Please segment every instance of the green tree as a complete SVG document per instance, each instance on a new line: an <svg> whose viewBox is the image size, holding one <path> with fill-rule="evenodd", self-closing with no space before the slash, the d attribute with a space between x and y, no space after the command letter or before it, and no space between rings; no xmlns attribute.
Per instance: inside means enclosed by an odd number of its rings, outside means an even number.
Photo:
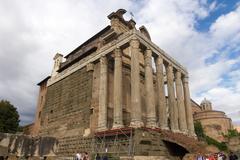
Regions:
<svg viewBox="0 0 240 160"><path fill-rule="evenodd" d="M19 124L19 115L16 108L8 101L4 100L1 100L0 103L0 132L10 133L14 133L18 130Z"/></svg>

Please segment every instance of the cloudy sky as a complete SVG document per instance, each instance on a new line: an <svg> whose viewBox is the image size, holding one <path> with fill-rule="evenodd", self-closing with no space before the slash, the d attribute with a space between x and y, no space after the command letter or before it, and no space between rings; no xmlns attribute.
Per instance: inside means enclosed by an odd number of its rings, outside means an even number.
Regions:
<svg viewBox="0 0 240 160"><path fill-rule="evenodd" d="M26 124L33 121L37 101L38 89L37 83L50 74L53 64L53 56L58 52L66 55L97 32L109 24L107 17L108 14L120 8L125 8L128 12L125 17L127 19L131 18L129 12L133 12L135 20L138 26L145 25L148 29L154 42L161 48L167 52L186 67L190 73L190 82L191 96L196 102L200 102L205 97L212 101L214 109L225 111L235 122L240 124L240 2L236 0L122 0L120 1L114 0L27 0L23 1L15 0L0 0L0 99L7 99L17 107L21 117L21 124Z"/></svg>

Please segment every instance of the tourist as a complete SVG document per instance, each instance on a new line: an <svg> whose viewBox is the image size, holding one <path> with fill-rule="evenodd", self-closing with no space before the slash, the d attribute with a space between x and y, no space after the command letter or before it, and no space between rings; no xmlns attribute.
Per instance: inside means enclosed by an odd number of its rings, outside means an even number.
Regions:
<svg viewBox="0 0 240 160"><path fill-rule="evenodd" d="M208 156L208 160L217 160L215 159L213 154L211 154Z"/></svg>
<svg viewBox="0 0 240 160"><path fill-rule="evenodd" d="M95 160L101 160L101 158L98 152L96 155L96 156Z"/></svg>
<svg viewBox="0 0 240 160"><path fill-rule="evenodd" d="M84 155L82 160L89 160L89 157L87 152L84 152Z"/></svg>
<svg viewBox="0 0 240 160"><path fill-rule="evenodd" d="M214 160L214 159L211 154L208 154L204 156L206 157L205 160Z"/></svg>
<svg viewBox="0 0 240 160"><path fill-rule="evenodd" d="M238 160L238 156L234 154L232 153L234 152L230 152L229 156L229 160Z"/></svg>
<svg viewBox="0 0 240 160"><path fill-rule="evenodd" d="M220 152L218 153L217 154L217 160L223 160L223 158Z"/></svg>
<svg viewBox="0 0 240 160"><path fill-rule="evenodd" d="M103 160L108 160L108 156L105 154L103 158Z"/></svg>
<svg viewBox="0 0 240 160"><path fill-rule="evenodd" d="M205 160L209 160L209 154L206 154L205 156Z"/></svg>
<svg viewBox="0 0 240 160"><path fill-rule="evenodd" d="M200 154L198 154L196 160L205 160L205 157Z"/></svg>
<svg viewBox="0 0 240 160"><path fill-rule="evenodd" d="M76 160L81 160L81 155L82 154L78 153L76 155Z"/></svg>
<svg viewBox="0 0 240 160"><path fill-rule="evenodd" d="M223 152L220 152L219 155L221 157L220 160L226 160L227 157L226 156Z"/></svg>

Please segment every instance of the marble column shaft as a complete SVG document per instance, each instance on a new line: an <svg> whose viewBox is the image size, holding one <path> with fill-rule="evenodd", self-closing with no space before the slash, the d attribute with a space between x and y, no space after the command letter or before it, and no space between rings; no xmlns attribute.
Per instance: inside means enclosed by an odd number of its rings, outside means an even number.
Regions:
<svg viewBox="0 0 240 160"><path fill-rule="evenodd" d="M99 100L99 106L98 123L98 130L106 130L107 128L107 81L108 65L107 58L106 56L102 56L100 59L100 79Z"/></svg>
<svg viewBox="0 0 240 160"><path fill-rule="evenodd" d="M157 127L156 120L156 115L155 98L153 82L153 78L152 61L152 51L149 49L147 49L145 53L145 85L146 97L145 95L146 102L147 114L147 118L146 127L152 128L156 128Z"/></svg>
<svg viewBox="0 0 240 160"><path fill-rule="evenodd" d="M122 102L122 52L120 48L116 48L114 52L115 57L114 68L114 113L113 128L119 128L123 127L123 119Z"/></svg>
<svg viewBox="0 0 240 160"><path fill-rule="evenodd" d="M175 96L174 83L174 79L173 68L171 64L170 63L167 67L167 79L168 95L168 102L169 110L170 122L170 126L171 130L175 132L178 131L178 119L177 115L178 115L176 108L177 108L176 105Z"/></svg>
<svg viewBox="0 0 240 160"><path fill-rule="evenodd" d="M164 78L163 66L164 66L162 57L158 56L155 60L156 68L156 77L157 93L158 101L157 99L157 104L159 111L159 127L162 129L168 129L167 112L166 99L165 95Z"/></svg>
<svg viewBox="0 0 240 160"><path fill-rule="evenodd" d="M195 136L194 126L193 119L192 111L191 102L189 88L188 76L186 74L183 79L184 96L185 105L186 115L187 125L189 134L192 136Z"/></svg>
<svg viewBox="0 0 240 160"><path fill-rule="evenodd" d="M143 125L142 117L140 93L140 70L139 59L140 47L139 49L140 43L138 39L132 39L130 42L131 61L131 111L131 121L130 126L136 128L142 127Z"/></svg>
<svg viewBox="0 0 240 160"><path fill-rule="evenodd" d="M181 76L181 72L179 71L177 71L175 75L176 75L176 83L175 81L176 86L177 102L178 111L179 121L179 130L185 133L187 133L187 127L186 118L185 109L184 100L183 89Z"/></svg>

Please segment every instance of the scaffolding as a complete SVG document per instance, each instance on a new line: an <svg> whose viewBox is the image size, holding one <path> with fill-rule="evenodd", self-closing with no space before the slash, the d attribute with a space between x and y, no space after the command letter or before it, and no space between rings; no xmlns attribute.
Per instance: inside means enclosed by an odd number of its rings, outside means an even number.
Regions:
<svg viewBox="0 0 240 160"><path fill-rule="evenodd" d="M97 131L94 135L94 137L92 140L92 152L95 156L98 152L99 155L105 155L117 157L122 156L127 156L132 157L134 152L133 133L133 128L126 127L128 128L122 128L109 130L98 132Z"/></svg>

